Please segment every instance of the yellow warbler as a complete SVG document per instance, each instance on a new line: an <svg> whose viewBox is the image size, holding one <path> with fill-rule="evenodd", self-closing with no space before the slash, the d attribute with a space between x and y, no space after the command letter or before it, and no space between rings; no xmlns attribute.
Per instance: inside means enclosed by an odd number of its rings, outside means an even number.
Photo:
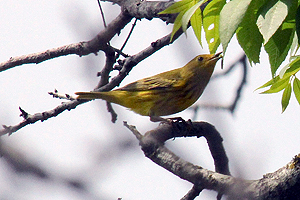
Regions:
<svg viewBox="0 0 300 200"><path fill-rule="evenodd" d="M200 97L209 81L214 69L216 63L221 57L221 52L216 54L209 54L197 56L184 66L184 67L161 73L147 78L141 79L135 82L129 84L121 88L110 91L102 92L76 92L75 94L79 95L76 99L102 99L112 103L115 103L128 108L137 113L144 116L150 116L151 121L166 121L160 117L177 113L184 110L196 102L199 97Z"/></svg>

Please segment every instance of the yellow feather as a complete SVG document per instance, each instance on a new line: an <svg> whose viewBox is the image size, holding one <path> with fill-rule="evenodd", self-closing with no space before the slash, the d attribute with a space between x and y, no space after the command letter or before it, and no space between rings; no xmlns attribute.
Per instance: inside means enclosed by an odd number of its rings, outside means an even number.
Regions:
<svg viewBox="0 0 300 200"><path fill-rule="evenodd" d="M174 114L186 109L196 102L203 92L213 72L216 62L222 57L220 52L217 54L209 54L197 56L184 66L184 67L161 73L154 76L142 79L115 90L104 92L76 92L75 94L79 95L76 99L101 99L124 106L141 115L153 117L154 116L164 116Z"/></svg>

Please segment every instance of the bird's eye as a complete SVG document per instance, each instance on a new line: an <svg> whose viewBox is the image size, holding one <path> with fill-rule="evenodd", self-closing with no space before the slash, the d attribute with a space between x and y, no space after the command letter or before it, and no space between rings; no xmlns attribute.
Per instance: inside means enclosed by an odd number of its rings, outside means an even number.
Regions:
<svg viewBox="0 0 300 200"><path fill-rule="evenodd" d="M200 56L198 59L198 61L201 61L199 62L203 61L204 58Z"/></svg>

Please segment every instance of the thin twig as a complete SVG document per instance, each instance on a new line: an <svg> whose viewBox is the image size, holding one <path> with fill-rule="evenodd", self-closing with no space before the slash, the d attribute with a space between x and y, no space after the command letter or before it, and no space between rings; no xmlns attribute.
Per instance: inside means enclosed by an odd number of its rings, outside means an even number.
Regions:
<svg viewBox="0 0 300 200"><path fill-rule="evenodd" d="M105 52L106 58L106 62L104 67L100 73L99 73L101 78L96 88L96 89L101 87L109 83L109 75L112 70L115 63L115 53L114 49L110 46L109 47ZM114 111L112 106L110 102L107 102L107 109L110 114L111 112L111 120L114 124L115 123L117 119L117 115L115 111Z"/></svg>
<svg viewBox="0 0 300 200"><path fill-rule="evenodd" d="M109 75L112 70L116 60L115 57L115 53L114 49L110 46L108 46L107 50L105 52L106 60L105 65L102 70L102 71L98 73L100 76L101 77L99 82L95 89L97 89L109 83Z"/></svg>
<svg viewBox="0 0 300 200"><path fill-rule="evenodd" d="M94 90L95 91L107 91L112 89L120 84L122 80L126 77L133 67L135 66L143 60L159 50L164 47L172 43L183 33L180 29L174 36L172 41L170 42L171 33L161 38L156 41L151 43L151 45L146 48L138 53L134 55L128 57L124 59L124 63L123 66L118 75L110 80L109 84L106 85L98 89Z"/></svg>
<svg viewBox="0 0 300 200"><path fill-rule="evenodd" d="M137 130L135 126L131 125L128 124L127 121L123 121L123 125L129 129L136 137L139 141L142 139L143 135Z"/></svg>
<svg viewBox="0 0 300 200"><path fill-rule="evenodd" d="M135 17L134 23L133 23L130 31L122 46L119 51L122 52L126 45L129 40L130 37L133 31L135 26L136 26L137 19ZM116 56L116 60L118 58L120 54L118 53Z"/></svg>
<svg viewBox="0 0 300 200"><path fill-rule="evenodd" d="M129 57L130 55L124 53L120 50L116 48L112 47L115 51L116 52L121 55L125 58ZM117 59L117 58L116 57L116 59Z"/></svg>
<svg viewBox="0 0 300 200"><path fill-rule="evenodd" d="M111 119L112 123L115 123L117 120L117 114L114 110L110 102L107 101L106 103L107 105L107 109L110 114L111 112Z"/></svg>
<svg viewBox="0 0 300 200"><path fill-rule="evenodd" d="M23 121L16 125L10 126L3 125L3 129L1 130L0 131L0 136L7 134L11 135L13 133L24 127L29 124L32 124L38 121L40 121L42 122L50 118L54 117L63 112L67 110L69 111L69 110L73 109L78 105L88 101L83 101L73 100L75 101L64 102L55 108L51 110L40 113L38 113L31 115L26 112L22 109L20 108L22 118L23 116Z"/></svg>
<svg viewBox="0 0 300 200"><path fill-rule="evenodd" d="M102 16L103 24L105 28L107 27L104 14L100 1L101 0L97 0L101 15Z"/></svg>
<svg viewBox="0 0 300 200"><path fill-rule="evenodd" d="M246 84L247 80L247 58L245 54L239 61L242 65L243 69L243 77L240 83L240 84L237 89L235 98L233 102L230 107L231 114L232 113L233 113L241 96L242 89L243 89Z"/></svg>
<svg viewBox="0 0 300 200"><path fill-rule="evenodd" d="M193 185L192 189L182 198L180 199L183 200L192 200L196 198L198 196L199 196L200 193L203 189L203 187L198 187L200 186Z"/></svg>
<svg viewBox="0 0 300 200"><path fill-rule="evenodd" d="M135 55L126 58L122 69L119 74L115 77L107 84L95 90L96 91L107 91L112 89L121 83L121 82L128 74L132 68L140 62L154 53L165 46L170 44L170 38L171 34L168 35L150 44L151 45ZM51 110L42 112L43 113L37 113L32 115L28 119L24 119L23 121L16 125L10 126L3 125L3 129L0 131L0 135L11 134L26 126L26 125L34 123L38 121L43 121L56 116L64 111L73 109L79 105L83 103L88 102L87 100L73 100L75 101L65 102L55 108ZM180 31L175 34L174 39L171 43L177 39L182 33L182 31Z"/></svg>
<svg viewBox="0 0 300 200"><path fill-rule="evenodd" d="M120 50L120 51L124 51L123 50L129 39L133 31L135 26L136 26L137 20L135 17L134 23L133 23L130 31L125 41Z"/></svg>
<svg viewBox="0 0 300 200"><path fill-rule="evenodd" d="M53 98L56 98L68 100L76 100L76 98L68 94L63 93L59 93L55 88L54 92L48 92L49 95L53 96Z"/></svg>

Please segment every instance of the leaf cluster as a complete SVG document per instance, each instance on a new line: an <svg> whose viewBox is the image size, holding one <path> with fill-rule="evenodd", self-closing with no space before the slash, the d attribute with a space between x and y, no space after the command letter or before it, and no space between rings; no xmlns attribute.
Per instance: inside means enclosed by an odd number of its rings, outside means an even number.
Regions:
<svg viewBox="0 0 300 200"><path fill-rule="evenodd" d="M300 104L300 82L296 75L300 68L300 58L296 55L299 45L298 37L300 33L300 0L232 0L226 3L226 0L182 0L175 3L159 14L179 13L175 21L172 36L181 28L185 32L190 23L201 46L201 31L203 27L210 52L215 53L218 47L222 45L224 55L230 41L235 34L240 45L252 65L260 62L260 55L262 47L268 53L272 79L258 89L270 86L268 90L262 93L275 93L284 90L282 98L282 111L284 111L289 103L292 90ZM289 55L289 63L280 70L279 75L275 76L279 68ZM287 54L290 50L290 55Z"/></svg>
<svg viewBox="0 0 300 200"><path fill-rule="evenodd" d="M220 13L222 8L225 4L227 0L215 0L211 1L207 0L183 0L177 2L173 4L165 10L158 14L170 14L179 13L175 20L171 40L172 40L176 32L181 28L185 33L188 26L191 25L193 29L194 33L198 40L201 46L202 46L201 36L202 28L204 29L207 43L208 43L209 49L211 53L215 53L219 45L220 45L219 28ZM204 9L199 8L204 5L206 5Z"/></svg>
<svg viewBox="0 0 300 200"><path fill-rule="evenodd" d="M281 102L282 108L282 112L284 112L288 105L290 100L292 89L293 89L294 94L299 104L300 104L300 80L296 77L296 73L300 70L300 56L296 56L293 61L288 64L284 67L282 69L278 75L257 89L265 88L270 86L270 88L262 93L266 94L275 93L279 92L283 90L282 98Z"/></svg>

